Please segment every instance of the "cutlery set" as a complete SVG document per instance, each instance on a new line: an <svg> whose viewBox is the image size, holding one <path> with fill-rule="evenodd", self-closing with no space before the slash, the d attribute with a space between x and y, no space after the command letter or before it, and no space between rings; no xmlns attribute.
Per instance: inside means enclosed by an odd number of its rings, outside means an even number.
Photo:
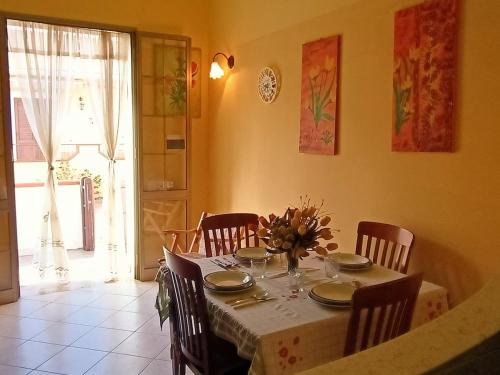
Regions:
<svg viewBox="0 0 500 375"><path fill-rule="evenodd" d="M235 309L237 309L248 306L272 300L276 300L277 298L270 295L268 291L262 291L264 292L257 293L245 298L240 298L228 300L225 303L231 306Z"/></svg>
<svg viewBox="0 0 500 375"><path fill-rule="evenodd" d="M226 270L228 270L231 268L237 268L241 267L238 263L230 261L230 260L223 258L214 258L216 259L211 259L211 262L216 265Z"/></svg>

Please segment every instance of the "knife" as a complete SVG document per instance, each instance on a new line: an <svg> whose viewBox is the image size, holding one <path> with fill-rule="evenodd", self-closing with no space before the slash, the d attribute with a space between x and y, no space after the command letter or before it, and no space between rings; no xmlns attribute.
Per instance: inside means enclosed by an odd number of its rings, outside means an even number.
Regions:
<svg viewBox="0 0 500 375"><path fill-rule="evenodd" d="M263 302L264 302L277 299L277 297L269 297L269 298L257 300L249 301L235 305L233 307L234 309L238 309L240 308L249 306Z"/></svg>
<svg viewBox="0 0 500 375"><path fill-rule="evenodd" d="M215 259L212 259L211 262L216 265L226 270L228 269L228 267L222 264L222 263Z"/></svg>

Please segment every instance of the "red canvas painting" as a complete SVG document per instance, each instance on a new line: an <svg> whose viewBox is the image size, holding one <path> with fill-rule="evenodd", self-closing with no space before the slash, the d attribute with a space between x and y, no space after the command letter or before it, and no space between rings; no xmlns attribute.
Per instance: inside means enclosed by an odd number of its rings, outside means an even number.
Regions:
<svg viewBox="0 0 500 375"><path fill-rule="evenodd" d="M339 42L339 36L333 36L328 38L317 40L303 45L302 54L301 108L299 151L305 153L332 155L335 153L335 136L337 109Z"/></svg>
<svg viewBox="0 0 500 375"><path fill-rule="evenodd" d="M392 151L416 151L426 152L453 151L454 108L456 60L457 0L431 0L416 6L399 11L395 16L393 95L393 118Z"/></svg>

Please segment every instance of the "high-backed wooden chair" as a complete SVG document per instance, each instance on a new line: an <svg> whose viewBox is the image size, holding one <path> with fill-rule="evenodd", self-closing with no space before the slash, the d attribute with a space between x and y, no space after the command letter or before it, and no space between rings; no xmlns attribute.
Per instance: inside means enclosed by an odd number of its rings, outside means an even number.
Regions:
<svg viewBox="0 0 500 375"><path fill-rule="evenodd" d="M168 247L170 250L176 253L184 253L188 252L190 253L199 251L199 245L202 233L201 226L201 221L209 215L205 212L202 212L199 222L196 228L189 229L185 230L179 229L166 229L161 232L171 236L172 241ZM191 236L191 242L188 248L185 243L183 237L186 236Z"/></svg>
<svg viewBox="0 0 500 375"><path fill-rule="evenodd" d="M217 337L210 331L208 315L207 304L204 293L202 276L200 268L197 264L170 252L166 252L166 262L170 271L171 289L168 293L171 297L172 316L171 316L173 327L177 337L177 343L179 347L172 350L173 357L172 365L175 375L180 374L184 375L186 365L196 374L247 374L250 362L238 357L235 346L227 341Z"/></svg>
<svg viewBox="0 0 500 375"><path fill-rule="evenodd" d="M382 284L360 288L355 291L352 298L352 311L349 323L344 351L345 356L352 354L396 337L409 331L416 301L422 281L423 274L418 274Z"/></svg>
<svg viewBox="0 0 500 375"><path fill-rule="evenodd" d="M358 225L356 249L356 254L364 256L370 259L375 263L397 271L406 274L408 269L411 254L414 241L414 235L409 230L389 224L365 221L361 221Z"/></svg>
<svg viewBox="0 0 500 375"><path fill-rule="evenodd" d="M258 215L249 213L230 213L211 216L204 218L201 223L205 243L206 257L216 256L223 254L229 254L242 247L259 246L259 240L256 234L259 224L258 219Z"/></svg>

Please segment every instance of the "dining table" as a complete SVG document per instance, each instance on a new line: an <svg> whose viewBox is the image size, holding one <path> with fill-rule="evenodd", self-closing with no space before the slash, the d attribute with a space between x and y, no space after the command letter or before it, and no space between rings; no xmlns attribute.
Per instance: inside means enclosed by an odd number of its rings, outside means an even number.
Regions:
<svg viewBox="0 0 500 375"><path fill-rule="evenodd" d="M308 292L313 287L322 283L333 282L354 284L359 287L378 284L404 277L402 273L374 264L365 270L347 271L339 271L339 278L334 281L326 276L323 260L315 256L309 256L300 261L299 269L304 271L303 289L299 290L291 288L286 272L286 262L276 254L267 264L265 277L258 279L253 287L243 292L229 293L219 293L205 289L211 329L214 334L233 343L241 357L251 361L249 374L290 374L320 365L342 357L351 309L327 307L318 303L309 297ZM412 329L439 316L448 310L448 294L446 289L427 281L423 281L417 300L412 322ZM240 264L235 269L252 274L250 264L238 263L232 255L225 255L209 258L201 258L185 255L199 265L204 277L210 273L224 270L221 264L225 265L235 263ZM248 298L265 290L272 299L259 303L250 304L241 308L235 308L225 301L241 298Z"/></svg>

